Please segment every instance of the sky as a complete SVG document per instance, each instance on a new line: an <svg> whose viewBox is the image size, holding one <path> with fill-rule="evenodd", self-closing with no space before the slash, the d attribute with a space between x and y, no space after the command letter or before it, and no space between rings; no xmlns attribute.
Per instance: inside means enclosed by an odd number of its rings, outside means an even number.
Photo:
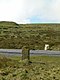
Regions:
<svg viewBox="0 0 60 80"><path fill-rule="evenodd" d="M60 0L0 0L0 21L13 21L17 23L23 24L32 23L60 23Z"/></svg>

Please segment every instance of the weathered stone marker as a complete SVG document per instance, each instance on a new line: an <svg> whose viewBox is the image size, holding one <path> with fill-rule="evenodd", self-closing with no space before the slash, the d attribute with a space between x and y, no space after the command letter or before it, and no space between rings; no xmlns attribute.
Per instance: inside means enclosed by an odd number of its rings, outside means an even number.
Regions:
<svg viewBox="0 0 60 80"><path fill-rule="evenodd" d="M30 58L30 51L28 47L24 46L22 49L22 59L23 65L29 65L31 63Z"/></svg>
<svg viewBox="0 0 60 80"><path fill-rule="evenodd" d="M24 59L30 60L30 55L29 48L25 46L22 48L22 60L26 60Z"/></svg>

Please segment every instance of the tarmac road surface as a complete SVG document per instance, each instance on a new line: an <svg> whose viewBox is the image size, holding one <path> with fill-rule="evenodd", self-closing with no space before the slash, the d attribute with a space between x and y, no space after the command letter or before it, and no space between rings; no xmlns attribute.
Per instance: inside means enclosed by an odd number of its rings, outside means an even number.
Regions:
<svg viewBox="0 0 60 80"><path fill-rule="evenodd" d="M60 56L60 51L55 51L45 50L47 51L43 50L30 50L30 55L37 55L35 56L39 55L37 56L42 55L55 56ZM0 54L9 55L14 55L21 56L22 50L23 49L0 49Z"/></svg>

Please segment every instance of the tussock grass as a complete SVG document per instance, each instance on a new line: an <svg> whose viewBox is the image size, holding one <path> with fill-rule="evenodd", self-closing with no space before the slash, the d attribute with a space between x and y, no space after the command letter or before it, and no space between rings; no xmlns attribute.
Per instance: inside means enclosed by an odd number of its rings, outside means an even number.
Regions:
<svg viewBox="0 0 60 80"><path fill-rule="evenodd" d="M0 56L0 80L60 80L60 55L59 57L57 56L53 57L55 56L31 56L30 60L31 60L32 63L28 65L24 65L23 60L22 62L21 57L17 57L15 56L11 57L13 56L8 57L1 55Z"/></svg>
<svg viewBox="0 0 60 80"><path fill-rule="evenodd" d="M38 49L43 50L44 49L44 45L47 44L49 44L49 49L52 50L60 50L60 24L18 24L14 22L7 22L3 21L1 22L0 23L0 48L6 48L10 49L8 48L12 49L10 48L17 49L15 48L19 49L23 47L23 46L27 46L31 48L29 49Z"/></svg>

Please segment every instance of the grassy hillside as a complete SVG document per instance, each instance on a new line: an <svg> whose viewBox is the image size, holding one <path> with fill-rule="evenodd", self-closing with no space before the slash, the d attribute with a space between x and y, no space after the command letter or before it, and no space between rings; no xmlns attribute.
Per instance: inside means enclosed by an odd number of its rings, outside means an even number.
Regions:
<svg viewBox="0 0 60 80"><path fill-rule="evenodd" d="M19 26L17 23L9 21L0 21L0 27L4 27L2 28L7 27L5 28L10 27L14 27Z"/></svg>
<svg viewBox="0 0 60 80"><path fill-rule="evenodd" d="M30 49L42 49L40 50L44 49L44 46L45 44L49 44L50 46L50 50L60 50L60 24L18 24L14 22L7 22L4 21L0 22L0 48L19 48L19 49L23 47L24 46L29 46Z"/></svg>
<svg viewBox="0 0 60 80"><path fill-rule="evenodd" d="M23 62L26 62L24 61L19 60L22 58L18 57L14 56L16 57L8 57L0 55L0 80L60 80L60 55L59 57L55 56L56 57L52 56L31 56L31 61L33 62L29 65L27 65Z"/></svg>

